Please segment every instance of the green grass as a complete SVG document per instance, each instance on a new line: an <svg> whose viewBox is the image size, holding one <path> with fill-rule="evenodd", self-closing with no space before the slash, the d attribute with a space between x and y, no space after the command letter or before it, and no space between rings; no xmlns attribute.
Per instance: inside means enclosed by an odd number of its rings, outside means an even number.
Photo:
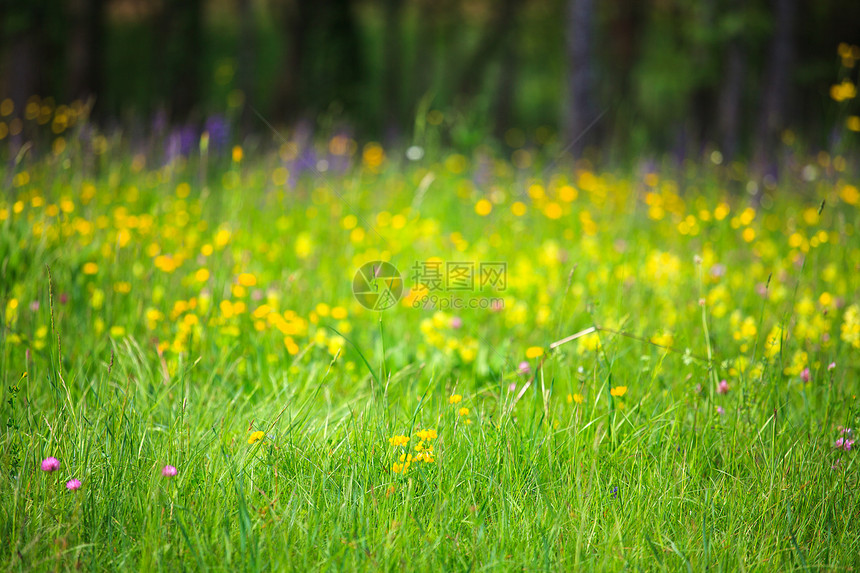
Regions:
<svg viewBox="0 0 860 573"><path fill-rule="evenodd" d="M94 158L72 141L58 153L0 168L8 188L0 202L0 370L4 389L0 521L5 570L345 570L848 571L859 567L857 453L834 448L842 426L856 428L860 337L858 211L853 170L824 172L816 182L781 184L757 209L723 191L731 172L704 166L641 177L558 166L517 168L505 161L440 155L412 165L390 156L376 168L372 149L347 172L313 175L293 161L289 145L274 153L246 149L241 161L193 158L163 166L112 141ZM411 267L432 257L442 261L507 262L507 288L443 294L504 299L504 310L427 310L411 306ZM382 312L367 311L351 296L352 277L362 262L390 259L406 278L406 301ZM391 470L406 448L389 445L392 435L411 435L410 452L422 428L436 429L432 463L413 463L404 474ZM39 463L50 455L62 462L58 473L41 472ZM591 327L599 329L551 349L552 343ZM73 477L84 483L75 493L63 487ZM179 469L172 479L160 475L166 463ZM267 436L251 446L247 438L257 429Z"/></svg>

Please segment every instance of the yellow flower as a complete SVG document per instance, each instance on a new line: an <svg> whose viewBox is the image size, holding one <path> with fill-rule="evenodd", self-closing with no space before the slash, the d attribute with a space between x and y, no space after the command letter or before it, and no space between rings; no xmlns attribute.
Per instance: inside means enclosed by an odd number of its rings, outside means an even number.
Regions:
<svg viewBox="0 0 860 573"><path fill-rule="evenodd" d="M405 446L408 442L410 438L406 436L402 435L396 435L389 438L389 444L396 447L401 446Z"/></svg>
<svg viewBox="0 0 860 573"><path fill-rule="evenodd" d="M260 441L265 437L265 433L262 431L254 431L249 437L247 441L250 446Z"/></svg>
<svg viewBox="0 0 860 573"><path fill-rule="evenodd" d="M458 410L458 414L461 416L468 416L470 411L468 408L464 407L463 407Z"/></svg>
<svg viewBox="0 0 860 573"><path fill-rule="evenodd" d="M860 349L860 305L854 304L846 309L843 320L843 323L840 328L841 334L841 339L855 348Z"/></svg>
<svg viewBox="0 0 860 573"><path fill-rule="evenodd" d="M554 202L549 202L544 208L544 213L547 218L552 219L558 219L562 217L563 211L561 207L558 203Z"/></svg>
<svg viewBox="0 0 860 573"><path fill-rule="evenodd" d="M450 396L448 402L449 400L449 404L453 404L461 402L462 398L462 396L458 394L453 394L455 395Z"/></svg>
<svg viewBox="0 0 860 573"><path fill-rule="evenodd" d="M257 285L257 280L254 274L248 273L241 273L238 277L238 282L241 286L246 287L251 287Z"/></svg>
<svg viewBox="0 0 860 573"><path fill-rule="evenodd" d="M534 347L529 347L526 351L526 357L530 359L538 358L544 354L543 348L536 346L532 346Z"/></svg>
<svg viewBox="0 0 860 573"><path fill-rule="evenodd" d="M577 404L582 404L584 400L584 398L581 394L577 393L573 395L573 401Z"/></svg>
<svg viewBox="0 0 860 573"><path fill-rule="evenodd" d="M486 199L480 199L475 206L475 211L478 215L483 216L489 215L492 210L492 203Z"/></svg>
<svg viewBox="0 0 860 573"><path fill-rule="evenodd" d="M394 463L392 467L392 471L395 473L405 473L408 469L411 464L408 462L404 462L406 463Z"/></svg>
<svg viewBox="0 0 860 573"><path fill-rule="evenodd" d="M612 388L610 392L612 396L616 397L620 397L624 396L627 392L628 389L627 386L617 386Z"/></svg>
<svg viewBox="0 0 860 573"><path fill-rule="evenodd" d="M843 201L851 205L856 205L860 200L860 191L858 191L858 188L852 185L844 185L840 190L840 196Z"/></svg>
<svg viewBox="0 0 860 573"><path fill-rule="evenodd" d="M830 94L832 99L838 102L853 99L856 95L856 87L849 80L845 80L840 84L836 84L831 87Z"/></svg>
<svg viewBox="0 0 860 573"><path fill-rule="evenodd" d="M416 434L421 441L427 441L436 438L437 434L436 430L430 429L426 429L424 430L419 430Z"/></svg>
<svg viewBox="0 0 860 573"><path fill-rule="evenodd" d="M99 268L97 264L93 262L88 262L84 264L82 271L86 275L94 275L98 273Z"/></svg>
<svg viewBox="0 0 860 573"><path fill-rule="evenodd" d="M365 145L362 156L365 165L372 170L378 169L385 160L385 152L380 144L372 142Z"/></svg>

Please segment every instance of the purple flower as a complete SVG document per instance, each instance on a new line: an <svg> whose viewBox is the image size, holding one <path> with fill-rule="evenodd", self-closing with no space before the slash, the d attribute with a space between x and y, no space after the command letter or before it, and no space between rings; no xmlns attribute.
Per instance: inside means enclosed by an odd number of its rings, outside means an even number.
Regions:
<svg viewBox="0 0 860 573"><path fill-rule="evenodd" d="M725 275L726 271L726 266L722 264L717 263L711 267L710 272L711 277L716 279L721 277Z"/></svg>
<svg viewBox="0 0 860 573"><path fill-rule="evenodd" d="M832 370L836 368L836 364L835 362L831 362L828 366L828 370Z"/></svg>
<svg viewBox="0 0 860 573"><path fill-rule="evenodd" d="M721 380L718 385L717 392L720 394L726 394L729 390L729 386L726 380Z"/></svg>
<svg viewBox="0 0 860 573"><path fill-rule="evenodd" d="M461 328L463 323L462 319L459 317L455 317L451 318L450 323L449 323L451 328L456 330Z"/></svg>
<svg viewBox="0 0 860 573"><path fill-rule="evenodd" d="M809 368L805 368L801 373L800 375L801 379L804 383L808 383L809 382L811 377Z"/></svg>
<svg viewBox="0 0 860 573"><path fill-rule="evenodd" d="M165 477L172 477L177 475L177 468L171 465L165 465L163 469L162 470L162 475Z"/></svg>
<svg viewBox="0 0 860 573"><path fill-rule="evenodd" d="M513 392L516 391L517 386L517 382L513 382L509 384L508 390L509 392Z"/></svg>
<svg viewBox="0 0 860 573"><path fill-rule="evenodd" d="M612 495L613 493L613 498L617 498L618 488L616 485L611 491Z"/></svg>
<svg viewBox="0 0 860 573"><path fill-rule="evenodd" d="M723 407L718 405L716 409L719 415L722 416L725 414L725 411Z"/></svg>
<svg viewBox="0 0 860 573"><path fill-rule="evenodd" d="M66 488L71 491L73 491L78 490L81 486L82 485L79 479L70 479L66 484Z"/></svg>
<svg viewBox="0 0 860 573"><path fill-rule="evenodd" d="M187 157L191 152L199 139L194 126L186 125L173 130L168 137L165 149L165 163L169 163L178 158L183 157Z"/></svg>
<svg viewBox="0 0 860 573"><path fill-rule="evenodd" d="M210 144L215 151L220 151L228 146L230 139L230 126L224 116L218 115L212 115L207 118L204 129L209 133L210 139Z"/></svg>
<svg viewBox="0 0 860 573"><path fill-rule="evenodd" d="M518 368L518 373L522 375L526 375L530 373L531 369L530 365L528 361L523 361L519 363Z"/></svg>
<svg viewBox="0 0 860 573"><path fill-rule="evenodd" d="M848 437L839 437L835 442L835 449L842 449L845 451L849 451L853 448L854 441Z"/></svg>
<svg viewBox="0 0 860 573"><path fill-rule="evenodd" d="M49 472L53 472L58 470L60 466L60 463L58 459L54 457L49 457L42 461L41 466L42 471Z"/></svg>

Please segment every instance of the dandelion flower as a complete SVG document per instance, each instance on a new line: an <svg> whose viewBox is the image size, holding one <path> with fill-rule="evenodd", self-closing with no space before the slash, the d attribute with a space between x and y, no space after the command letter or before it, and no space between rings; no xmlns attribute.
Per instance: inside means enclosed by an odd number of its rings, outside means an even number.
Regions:
<svg viewBox="0 0 860 573"><path fill-rule="evenodd" d="M58 470L60 466L60 463L58 459L54 457L49 457L42 461L41 466L42 471L49 472L53 472Z"/></svg>

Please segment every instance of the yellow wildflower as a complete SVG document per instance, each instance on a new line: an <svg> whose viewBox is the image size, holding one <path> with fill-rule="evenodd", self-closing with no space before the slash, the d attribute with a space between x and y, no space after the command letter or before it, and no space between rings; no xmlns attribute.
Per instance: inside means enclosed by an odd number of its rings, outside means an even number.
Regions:
<svg viewBox="0 0 860 573"><path fill-rule="evenodd" d="M400 435L396 435L389 438L390 445L397 447L406 445L410 439L408 436Z"/></svg>
<svg viewBox="0 0 860 573"><path fill-rule="evenodd" d="M535 346L529 347L526 351L526 357L530 359L538 358L544 354L543 348Z"/></svg>

